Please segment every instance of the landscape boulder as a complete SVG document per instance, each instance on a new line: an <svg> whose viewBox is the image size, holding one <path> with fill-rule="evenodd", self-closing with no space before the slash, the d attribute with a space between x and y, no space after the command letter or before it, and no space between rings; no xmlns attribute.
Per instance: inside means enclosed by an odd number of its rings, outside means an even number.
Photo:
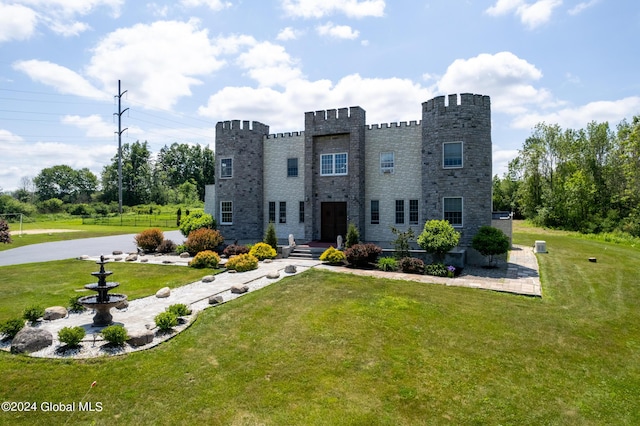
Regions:
<svg viewBox="0 0 640 426"><path fill-rule="evenodd" d="M123 252L119 250L114 250L112 253L112 255L117 256L119 256L123 254Z"/></svg>
<svg viewBox="0 0 640 426"><path fill-rule="evenodd" d="M138 255L136 254L129 254L125 259L126 262L132 262L137 261L138 257Z"/></svg>
<svg viewBox="0 0 640 426"><path fill-rule="evenodd" d="M190 256L191 255L187 252L184 252L179 255L180 258L189 258Z"/></svg>
<svg viewBox="0 0 640 426"><path fill-rule="evenodd" d="M122 300L116 307L116 309L121 310L127 309L129 306L128 300Z"/></svg>
<svg viewBox="0 0 640 426"><path fill-rule="evenodd" d="M279 278L280 275L278 271L271 271L265 276L269 279L275 279Z"/></svg>
<svg viewBox="0 0 640 426"><path fill-rule="evenodd" d="M238 294L242 294L248 292L249 288L247 285L239 284L235 284L231 286L231 293Z"/></svg>
<svg viewBox="0 0 640 426"><path fill-rule="evenodd" d="M144 330L138 330L128 331L128 336L127 342L132 346L138 347L139 346L143 346L152 342L154 337L154 332L150 330L146 329Z"/></svg>
<svg viewBox="0 0 640 426"><path fill-rule="evenodd" d="M213 296L209 297L208 302L211 305L219 304L223 302L224 300L224 298L220 295L215 295L217 296Z"/></svg>
<svg viewBox="0 0 640 426"><path fill-rule="evenodd" d="M53 337L52 333L46 330L38 328L25 327L16 334L11 343L11 353L28 353L35 352L50 346L53 342Z"/></svg>
<svg viewBox="0 0 640 426"><path fill-rule="evenodd" d="M43 317L43 320L54 320L64 318L68 315L68 312L66 308L61 306L52 306L54 307L49 307L45 309Z"/></svg>
<svg viewBox="0 0 640 426"><path fill-rule="evenodd" d="M158 298L165 298L169 297L171 292L169 287L164 287L157 291L156 296Z"/></svg>
<svg viewBox="0 0 640 426"><path fill-rule="evenodd" d="M201 281L204 283L209 283L214 281L215 280L215 276L211 275L207 275L203 277Z"/></svg>
<svg viewBox="0 0 640 426"><path fill-rule="evenodd" d="M295 265L287 265L285 268L285 273L290 273L288 274L296 273L297 271L297 269Z"/></svg>

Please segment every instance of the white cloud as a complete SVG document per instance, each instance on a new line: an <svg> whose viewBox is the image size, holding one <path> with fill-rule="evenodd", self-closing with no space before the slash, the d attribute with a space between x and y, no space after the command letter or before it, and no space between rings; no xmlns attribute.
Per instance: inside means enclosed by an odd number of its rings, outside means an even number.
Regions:
<svg viewBox="0 0 640 426"><path fill-rule="evenodd" d="M279 32L276 38L278 40L284 41L297 39L300 34L300 32L296 30L291 27L286 27Z"/></svg>
<svg viewBox="0 0 640 426"><path fill-rule="evenodd" d="M591 0L586 2L582 2L570 9L568 12L571 15L577 15L587 9L597 4L600 0Z"/></svg>
<svg viewBox="0 0 640 426"><path fill-rule="evenodd" d="M62 118L62 122L85 130L87 138L88 137L104 138L113 136L115 127L113 123L106 123L100 115L94 115L89 116L67 115Z"/></svg>
<svg viewBox="0 0 640 426"><path fill-rule="evenodd" d="M473 58L455 60L449 67L437 84L439 91L443 93L479 93L491 96L493 110L509 114L520 114L525 112L533 105L545 104L549 106L552 102L552 95L547 89L535 87L533 83L542 78L542 72L533 65L510 52L502 52L495 54L481 54Z"/></svg>
<svg viewBox="0 0 640 426"><path fill-rule="evenodd" d="M289 16L307 18L320 18L334 14L343 14L352 18L375 17L380 17L384 15L385 4L385 0L364 0L360 1L356 0L281 0L282 7Z"/></svg>
<svg viewBox="0 0 640 426"><path fill-rule="evenodd" d="M33 80L53 87L59 92L65 94L71 94L101 100L105 100L110 98L110 96L94 87L90 82L77 73L67 68L47 61L32 60L14 62L13 68L26 74Z"/></svg>
<svg viewBox="0 0 640 426"><path fill-rule="evenodd" d="M232 3L219 0L181 0L182 4L188 7L206 6L214 11L218 11L232 6Z"/></svg>
<svg viewBox="0 0 640 426"><path fill-rule="evenodd" d="M562 0L539 0L532 3L528 3L523 0L499 0L493 5L484 11L491 16L500 16L512 13L519 17L522 23L526 25L529 29L533 29L549 21L554 9L558 7L562 4Z"/></svg>
<svg viewBox="0 0 640 426"><path fill-rule="evenodd" d="M595 101L581 106L566 108L551 112L545 113L530 112L517 117L512 124L514 128L531 129L538 123L542 122L558 124L564 128L584 128L590 121L603 122L608 122L612 124L616 124L625 118L633 116L640 108L640 96L633 96L618 100L610 101Z"/></svg>
<svg viewBox="0 0 640 426"><path fill-rule="evenodd" d="M9 131L4 129L0 129L0 146L6 147L8 143L9 144L17 144L22 142L23 138Z"/></svg>
<svg viewBox="0 0 640 426"><path fill-rule="evenodd" d="M346 25L336 25L331 22L321 25L317 26L316 30L320 36L329 36L333 38L346 39L355 39L359 36L359 32Z"/></svg>
<svg viewBox="0 0 640 426"><path fill-rule="evenodd" d="M183 96L190 96L192 86L202 83L196 76L207 76L224 66L224 61L217 58L221 50L208 37L208 31L199 29L199 21L193 19L188 22L168 21L160 21L149 24L137 24L129 28L118 29L104 37L93 50L93 55L86 69L86 74L102 83L103 87L112 89L116 81L122 80L125 88L129 88L129 96L135 101L150 107L169 109Z"/></svg>
<svg viewBox="0 0 640 426"><path fill-rule="evenodd" d="M261 42L251 47L248 51L243 53L238 56L237 62L240 67L248 71L248 75L255 80L263 87L271 87L277 85L283 86L291 81L302 77L302 72L298 67L296 61L292 59L282 46L267 42Z"/></svg>
<svg viewBox="0 0 640 426"><path fill-rule="evenodd" d="M34 34L37 22L37 14L30 8L15 4L4 4L0 3L0 43L12 40L25 40L29 38Z"/></svg>

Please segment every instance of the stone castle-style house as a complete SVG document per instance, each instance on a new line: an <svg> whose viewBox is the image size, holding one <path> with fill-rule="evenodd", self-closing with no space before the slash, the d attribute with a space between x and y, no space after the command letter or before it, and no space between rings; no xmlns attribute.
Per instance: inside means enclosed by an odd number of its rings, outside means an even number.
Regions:
<svg viewBox="0 0 640 426"><path fill-rule="evenodd" d="M304 131L272 135L263 123L236 120L217 123L215 148L216 170L215 184L206 188L205 211L215 217L219 228L227 241L254 242L262 239L269 222L274 222L278 238L285 241L291 233L298 243L315 240L335 242L338 235L345 236L349 222L358 226L362 240L388 247L394 238L391 227L406 231L410 226L418 235L427 219L447 219L462 235L460 246L467 247L480 226L492 224L492 153L490 97L481 95L462 94L437 97L423 103L421 121L367 125L363 108L355 107L305 113Z"/></svg>

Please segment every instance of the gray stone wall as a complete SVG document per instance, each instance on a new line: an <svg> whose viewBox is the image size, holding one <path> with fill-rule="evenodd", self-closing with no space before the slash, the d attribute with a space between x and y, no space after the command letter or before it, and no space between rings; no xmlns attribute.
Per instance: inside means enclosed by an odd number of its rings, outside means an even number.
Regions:
<svg viewBox="0 0 640 426"><path fill-rule="evenodd" d="M216 175L215 204L214 209L219 228L227 243L231 243L235 240L244 241L254 241L262 239L264 231L263 223L264 201L263 176L264 167L263 160L263 149L264 139L269 132L269 126L256 122L235 120L216 123ZM221 225L220 206L221 201L231 201L233 205L233 223L229 225ZM219 175L221 170L220 163L222 158L233 158L233 176L229 178L223 178Z"/></svg>
<svg viewBox="0 0 640 426"><path fill-rule="evenodd" d="M422 137L423 141L422 164L422 187L425 219L443 219L443 197L463 197L463 226L457 229L462 233L460 246L469 246L473 237L481 225L491 225L492 155L490 97L471 94L461 94L459 103L457 95L448 95L448 106L443 95L422 104ZM443 142L463 141L463 167L452 169L443 168Z"/></svg>

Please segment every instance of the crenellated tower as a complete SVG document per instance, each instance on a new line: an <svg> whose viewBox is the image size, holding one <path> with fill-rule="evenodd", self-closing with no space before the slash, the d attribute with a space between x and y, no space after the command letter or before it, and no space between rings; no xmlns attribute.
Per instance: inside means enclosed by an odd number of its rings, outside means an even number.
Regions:
<svg viewBox="0 0 640 426"><path fill-rule="evenodd" d="M424 217L428 219L449 219L462 234L460 246L469 246L473 237L480 226L491 225L492 193L492 153L490 96L464 93L460 95L449 95L447 99L443 96L437 97L422 104L422 191L424 203Z"/></svg>
<svg viewBox="0 0 640 426"><path fill-rule="evenodd" d="M263 175L264 171L263 158L263 146L265 137L269 134L269 126L256 121L251 122L247 121L233 120L216 123L216 151L216 172L214 202L214 214L221 232L228 241L241 240L247 240L254 241L264 234L263 218L264 200Z"/></svg>

